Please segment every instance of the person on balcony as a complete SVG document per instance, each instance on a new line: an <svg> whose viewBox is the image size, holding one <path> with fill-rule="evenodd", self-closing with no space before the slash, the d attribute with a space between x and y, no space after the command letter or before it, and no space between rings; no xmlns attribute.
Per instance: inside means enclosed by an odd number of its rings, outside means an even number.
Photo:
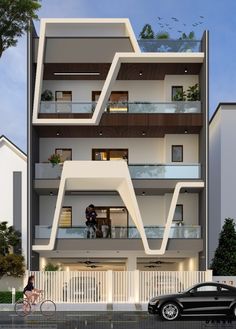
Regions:
<svg viewBox="0 0 236 329"><path fill-rule="evenodd" d="M92 204L91 204L86 208L85 212L86 218L87 234L87 238L95 238L96 236L96 228L97 222L96 217L97 219L97 214L95 210L95 206Z"/></svg>

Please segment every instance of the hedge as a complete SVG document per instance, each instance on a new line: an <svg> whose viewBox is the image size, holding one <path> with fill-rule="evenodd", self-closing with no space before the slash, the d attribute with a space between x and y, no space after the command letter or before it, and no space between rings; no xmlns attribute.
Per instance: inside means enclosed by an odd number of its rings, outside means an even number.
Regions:
<svg viewBox="0 0 236 329"><path fill-rule="evenodd" d="M12 302L12 292L10 291L0 291L0 304L11 304ZM16 301L21 298L23 297L23 292L19 291L17 291L16 294Z"/></svg>

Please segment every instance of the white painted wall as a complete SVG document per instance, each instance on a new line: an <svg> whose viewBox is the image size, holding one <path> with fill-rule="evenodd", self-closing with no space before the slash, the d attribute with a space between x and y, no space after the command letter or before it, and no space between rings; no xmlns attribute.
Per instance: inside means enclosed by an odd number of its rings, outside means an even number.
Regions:
<svg viewBox="0 0 236 329"><path fill-rule="evenodd" d="M139 81L135 80L123 81L115 81L112 91L128 91L129 97L130 102L140 101L159 102L170 102L171 98L172 86L183 85L185 91L191 86L198 82L198 76L193 75L166 75L165 80L159 80ZM104 81L100 81L72 80L71 81L65 80L44 80L42 90L48 89L52 91L55 96L55 91L72 91L72 102L88 102L92 101L92 91L98 91L102 89Z"/></svg>
<svg viewBox="0 0 236 329"><path fill-rule="evenodd" d="M196 134L166 134L164 138L164 162L167 163L171 163L172 158L171 160L172 145L183 145L183 162L186 163L198 163L199 161L199 144L198 135Z"/></svg>
<svg viewBox="0 0 236 329"><path fill-rule="evenodd" d="M178 263L178 271L195 271L199 269L199 261L198 254L195 255L195 256L185 259L182 261Z"/></svg>
<svg viewBox="0 0 236 329"><path fill-rule="evenodd" d="M172 194L167 194L163 196L138 196L137 199L144 225L151 226L165 225L169 209ZM83 196L77 195L75 196L65 196L63 206L72 206L72 225L77 226L85 225L85 208L91 203L96 205L94 206L125 206L119 196L112 196L108 195L100 196ZM178 204L179 203L183 204L184 223L187 225L198 225L198 193L180 193ZM57 196L40 196L40 204L39 211L40 225L51 225L55 209ZM133 225L131 218L129 225Z"/></svg>
<svg viewBox="0 0 236 329"><path fill-rule="evenodd" d="M198 135L191 135L185 134L183 135L165 135L165 138L131 138L127 139L121 138L41 138L40 141L40 157L39 155L40 162L47 162L50 155L54 153L56 148L72 148L72 160L92 160L92 149L97 148L127 148L129 151L129 164L141 164L145 163L149 164L166 163L171 163L171 145L183 145L184 161L186 163L198 163L199 159L198 154Z"/></svg>
<svg viewBox="0 0 236 329"><path fill-rule="evenodd" d="M27 161L25 156L18 150L16 148L3 138L0 141L0 164L1 168L0 173L0 194L1 198L0 205L0 221L7 221L9 225L13 225L13 172L22 172L22 236L22 245L23 251L26 255L27 241Z"/></svg>
<svg viewBox="0 0 236 329"><path fill-rule="evenodd" d="M186 91L190 85L191 86L192 86L199 82L199 78L198 75L166 75L164 81L164 99L167 101L171 101L172 95L172 86L183 86L183 90Z"/></svg>

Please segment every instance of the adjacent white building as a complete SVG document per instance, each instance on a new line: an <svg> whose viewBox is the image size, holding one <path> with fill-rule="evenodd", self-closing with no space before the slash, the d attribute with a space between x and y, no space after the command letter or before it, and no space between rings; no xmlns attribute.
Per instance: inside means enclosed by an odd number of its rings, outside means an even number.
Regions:
<svg viewBox="0 0 236 329"><path fill-rule="evenodd" d="M27 251L27 158L26 154L15 145L5 136L0 136L0 164L1 168L0 173L0 221L7 221L9 225L13 225L16 229L20 231L22 235L22 245L23 253L26 257Z"/></svg>
<svg viewBox="0 0 236 329"><path fill-rule="evenodd" d="M235 197L236 175L236 155L234 149L236 138L235 123L236 125L236 103L220 103L217 108L210 121L209 136L209 262L214 256L215 249L218 245L219 234L224 223L225 218L232 218L236 220L236 206Z"/></svg>

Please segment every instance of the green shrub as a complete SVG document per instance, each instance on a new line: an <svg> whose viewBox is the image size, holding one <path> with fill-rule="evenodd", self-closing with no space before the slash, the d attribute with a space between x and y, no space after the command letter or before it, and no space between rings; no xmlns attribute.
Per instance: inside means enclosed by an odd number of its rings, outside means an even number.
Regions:
<svg viewBox="0 0 236 329"><path fill-rule="evenodd" d="M11 304L12 302L12 292L10 291L0 291L0 304ZM21 298L23 297L23 292L19 291L17 291L16 294L16 301Z"/></svg>

